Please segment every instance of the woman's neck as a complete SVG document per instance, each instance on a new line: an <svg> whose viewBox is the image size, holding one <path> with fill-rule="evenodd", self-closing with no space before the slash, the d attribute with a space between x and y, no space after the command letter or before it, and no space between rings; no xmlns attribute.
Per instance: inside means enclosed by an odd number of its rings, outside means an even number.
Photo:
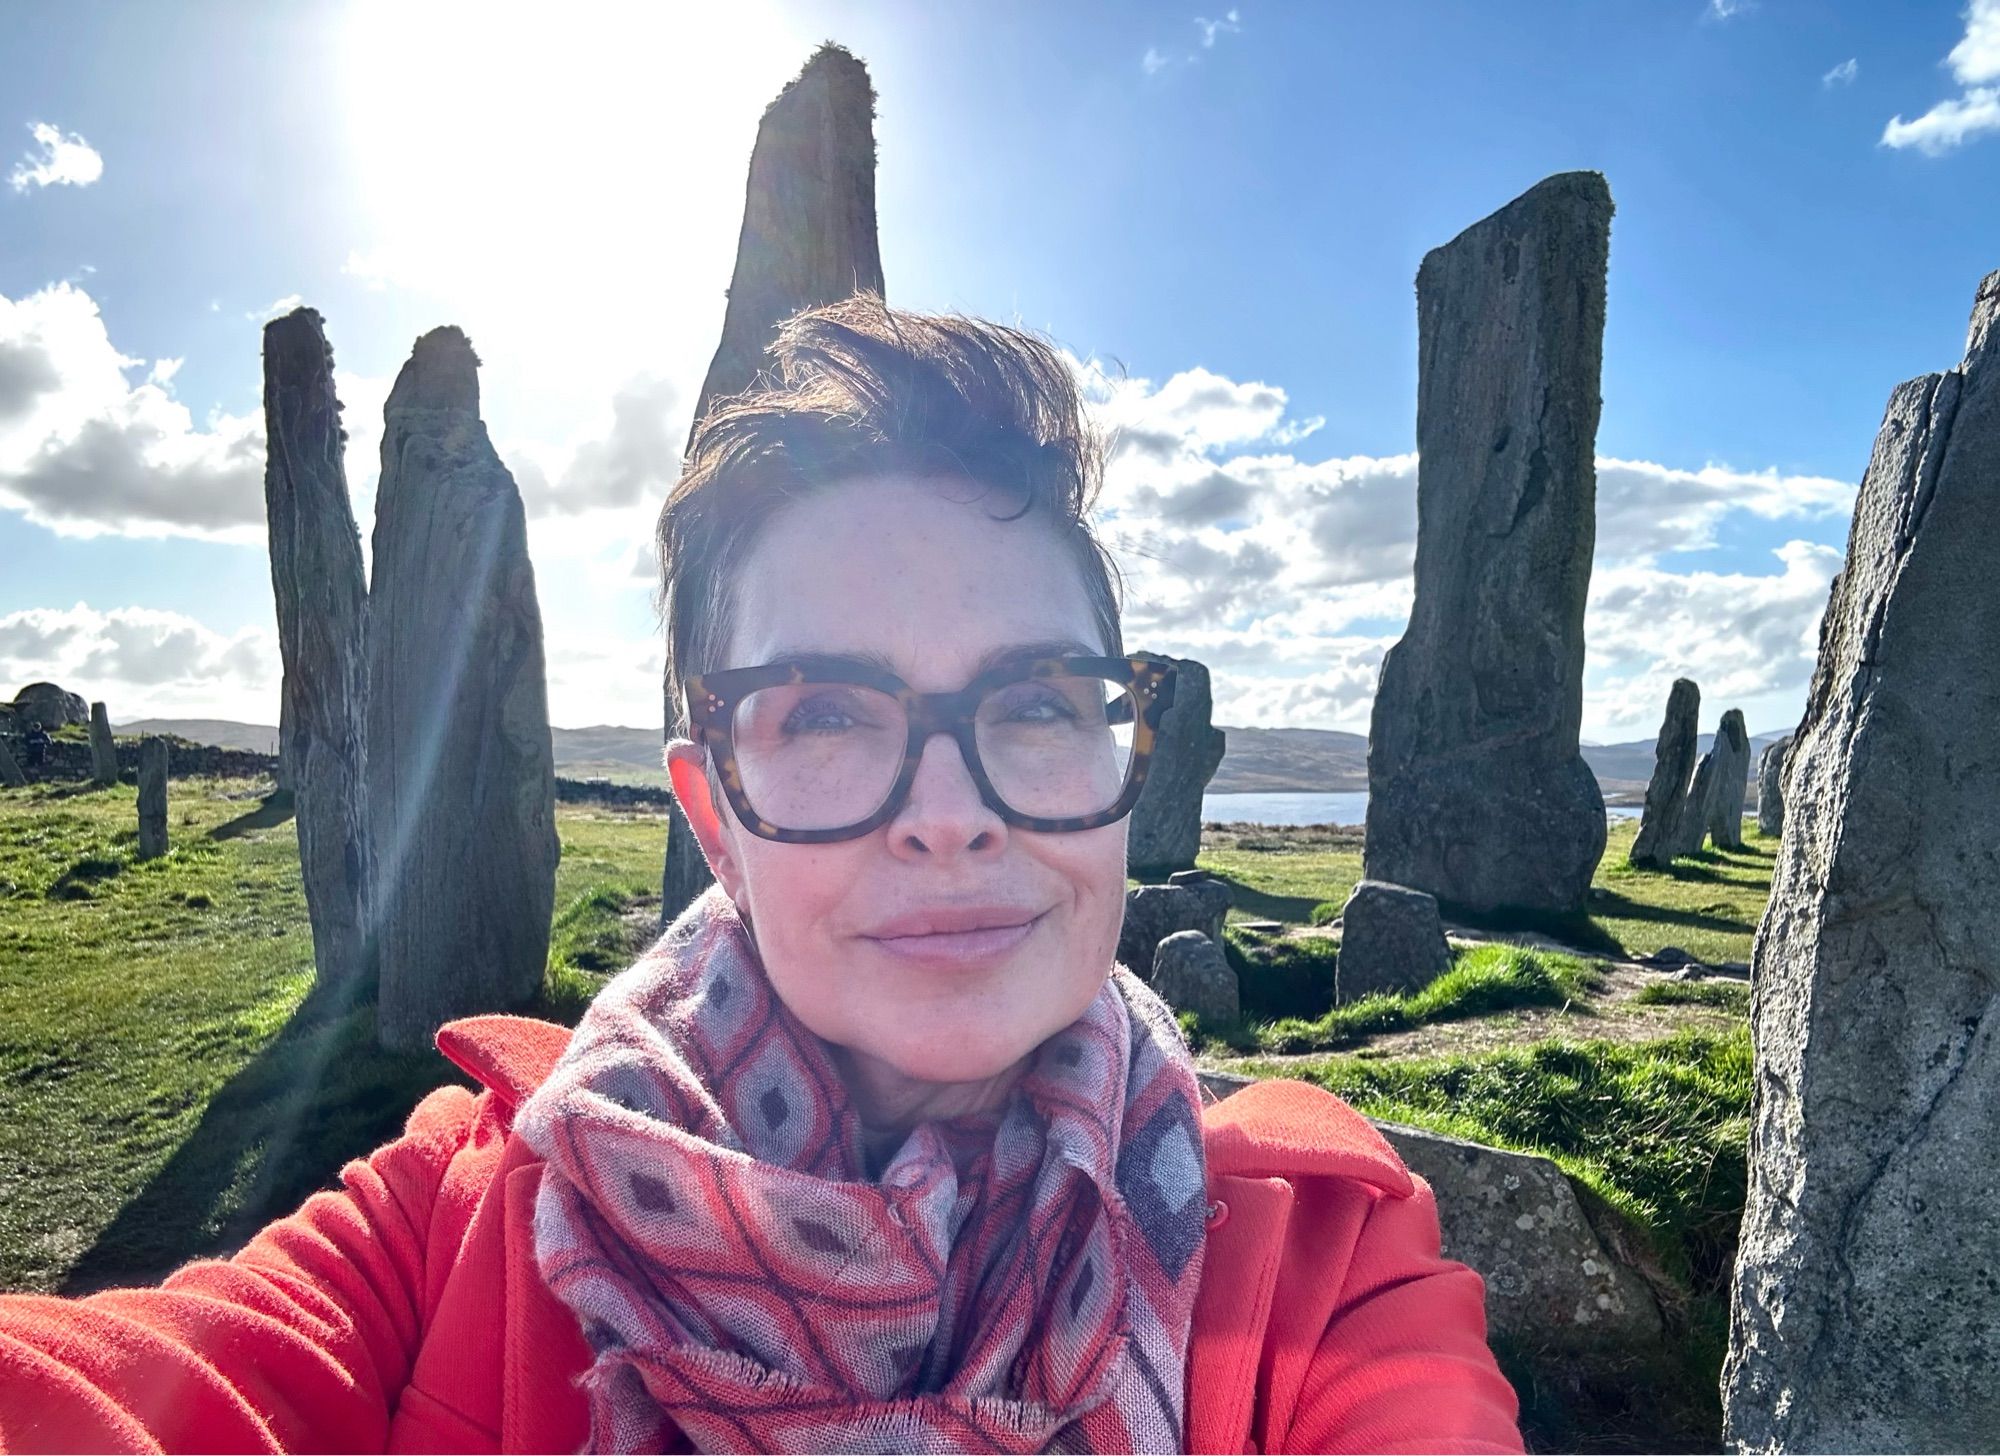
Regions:
<svg viewBox="0 0 2000 1456"><path fill-rule="evenodd" d="M917 1124L995 1110L1002 1106L1025 1070L1027 1057L992 1077L974 1082L930 1082L906 1076L881 1060L837 1045L831 1049L845 1086L862 1121L871 1176L881 1168Z"/></svg>

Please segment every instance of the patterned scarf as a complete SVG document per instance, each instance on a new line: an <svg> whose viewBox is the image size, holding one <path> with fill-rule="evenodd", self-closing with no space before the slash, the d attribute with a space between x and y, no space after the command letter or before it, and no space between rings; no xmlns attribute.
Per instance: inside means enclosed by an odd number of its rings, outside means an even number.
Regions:
<svg viewBox="0 0 2000 1456"><path fill-rule="evenodd" d="M660 1451L678 1435L700 1451L1181 1451L1188 1332L1204 1249L1205 1187L1196 1080L1170 1013L1149 989L1118 967L1077 1022L1043 1043L999 1112L920 1124L870 1183L861 1124L827 1050L773 994L744 925L720 889L710 889L648 954L599 993L550 1078L522 1109L517 1127L546 1163L535 1210L536 1259L546 1284L577 1316L596 1359L585 1376L593 1451Z"/></svg>

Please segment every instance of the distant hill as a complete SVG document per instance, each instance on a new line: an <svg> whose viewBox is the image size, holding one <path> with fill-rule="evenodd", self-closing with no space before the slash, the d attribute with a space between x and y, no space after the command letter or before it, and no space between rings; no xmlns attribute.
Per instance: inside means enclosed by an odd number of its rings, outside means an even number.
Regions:
<svg viewBox="0 0 2000 1456"><path fill-rule="evenodd" d="M1367 788L1366 739L1361 735L1333 730L1227 727L1226 757L1209 785L1209 792L1333 792ZM661 760L662 744L659 730L602 725L576 729L552 729L555 768L566 778L606 778L615 782L664 786L669 782ZM1584 745L1582 752L1609 802L1638 802L1653 768L1654 740L1648 739L1605 745ZM148 719L114 727L119 734L166 733L202 743L266 753L276 752L276 728L219 720ZM1785 734L1776 732L1752 735L1750 778L1765 746ZM1713 735L1701 735L1699 745L1706 752Z"/></svg>

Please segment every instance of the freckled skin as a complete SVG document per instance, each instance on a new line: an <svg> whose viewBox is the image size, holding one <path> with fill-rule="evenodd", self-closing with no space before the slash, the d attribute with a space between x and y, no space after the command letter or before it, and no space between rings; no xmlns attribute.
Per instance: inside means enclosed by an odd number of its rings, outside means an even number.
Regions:
<svg viewBox="0 0 2000 1456"><path fill-rule="evenodd" d="M863 838L825 845L778 844L749 834L711 787L698 746L679 742L669 752L675 790L722 888L748 917L775 990L806 1026L830 1044L868 1122L890 1133L923 1118L976 1110L1002 1099L1029 1052L1078 1016L1100 987L1112 961L1124 908L1126 821L1091 830L1049 835L1009 827L983 804L954 742L940 735L927 743L908 802L892 821ZM988 503L967 483L872 476L835 486L789 506L765 527L735 585L736 624L722 667L758 665L786 651L878 652L914 690L940 693L963 687L989 649L1067 638L1104 653L1081 574L1048 525L1036 519L994 521L1012 502ZM912 910L967 900L1029 906L1047 912L1024 942L991 965L945 970L910 965L870 942L864 933Z"/></svg>

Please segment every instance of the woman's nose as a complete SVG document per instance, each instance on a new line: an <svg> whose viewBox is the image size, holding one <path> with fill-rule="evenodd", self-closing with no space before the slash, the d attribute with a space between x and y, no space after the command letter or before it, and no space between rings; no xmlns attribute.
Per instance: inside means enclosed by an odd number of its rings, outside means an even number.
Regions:
<svg viewBox="0 0 2000 1456"><path fill-rule="evenodd" d="M907 800L889 825L891 847L899 854L949 856L995 849L1004 841L1006 825L983 800L958 745L948 733L933 734L924 745Z"/></svg>

